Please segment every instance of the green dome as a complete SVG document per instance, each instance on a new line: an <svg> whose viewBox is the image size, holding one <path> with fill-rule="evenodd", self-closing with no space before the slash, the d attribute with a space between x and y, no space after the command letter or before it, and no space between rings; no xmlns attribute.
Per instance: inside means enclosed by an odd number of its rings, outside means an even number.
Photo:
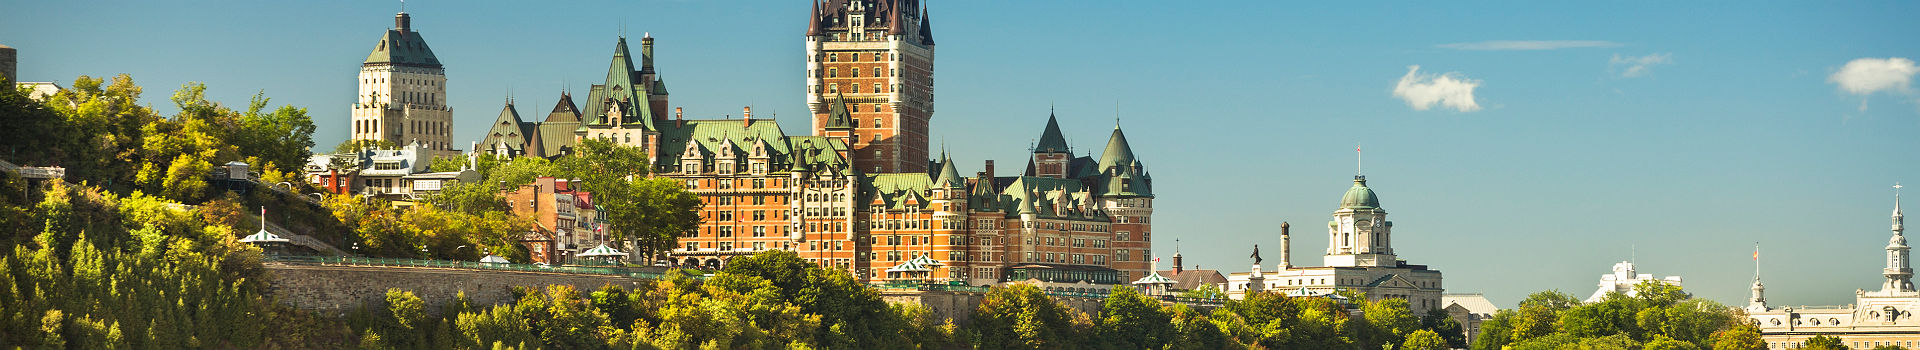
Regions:
<svg viewBox="0 0 1920 350"><path fill-rule="evenodd" d="M1343 197L1341 204L1341 209L1372 209L1380 207L1377 196L1371 189L1366 186L1366 181L1364 176L1356 176L1353 186L1347 190Z"/></svg>

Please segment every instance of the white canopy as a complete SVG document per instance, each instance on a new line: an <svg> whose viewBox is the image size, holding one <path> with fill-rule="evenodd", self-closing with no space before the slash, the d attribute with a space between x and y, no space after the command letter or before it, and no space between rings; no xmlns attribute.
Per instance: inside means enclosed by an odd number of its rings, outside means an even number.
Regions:
<svg viewBox="0 0 1920 350"><path fill-rule="evenodd" d="M601 244L596 247L576 255L579 257L622 257L627 256L627 253L621 252L611 248L604 244Z"/></svg>

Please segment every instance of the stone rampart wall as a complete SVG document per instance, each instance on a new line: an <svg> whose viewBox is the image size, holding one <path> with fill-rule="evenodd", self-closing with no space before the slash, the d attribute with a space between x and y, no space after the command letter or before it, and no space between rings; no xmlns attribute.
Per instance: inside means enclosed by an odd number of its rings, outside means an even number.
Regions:
<svg viewBox="0 0 1920 350"><path fill-rule="evenodd" d="M411 291L428 304L430 312L453 300L462 291L477 305L494 305L514 302L513 287L541 287L557 284L571 285L585 294L608 284L633 289L643 281L619 276L439 268L360 266L330 266L276 263L266 263L266 268L275 276L268 291L282 303L296 307L331 314L343 314L363 305L376 305L385 298L386 290L393 288Z"/></svg>

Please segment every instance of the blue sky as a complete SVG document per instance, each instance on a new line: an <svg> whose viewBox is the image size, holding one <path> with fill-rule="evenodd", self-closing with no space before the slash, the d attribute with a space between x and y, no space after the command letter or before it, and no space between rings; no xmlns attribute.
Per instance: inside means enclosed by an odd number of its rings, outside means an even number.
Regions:
<svg viewBox="0 0 1920 350"><path fill-rule="evenodd" d="M1157 182L1156 255L1170 256L1178 237L1189 265L1243 272L1251 243L1278 248L1278 220L1296 223L1295 256L1314 266L1326 240L1320 229L1353 176L1355 144L1367 150L1365 171L1396 224L1396 249L1406 260L1445 271L1448 292L1483 292L1504 306L1535 290L1557 289L1584 297L1611 264L1636 254L1643 273L1684 276L1689 291L1730 304L1744 304L1754 242L1760 242L1770 299L1779 305L1849 304L1851 288L1877 289L1895 181L1920 184L1920 98L1911 81L1920 23L1901 16L1920 12L1920 4L1905 2L1614 3L1586 6L1551 3L1350 3L1103 1L934 1L930 4L937 45L935 138L947 141L966 174L993 158L1006 170L1021 166L1052 105L1077 152L1098 152L1118 117ZM603 74L622 24L630 37L651 33L658 41L656 64L673 91L672 102L693 116L718 117L752 104L758 117L774 113L790 134L806 134L802 89L805 1L462 2L417 0L406 4L414 23L447 67L457 140L477 139L511 90L523 115L543 115L564 87L580 93ZM19 48L21 80L70 82L75 76L129 73L146 89L146 102L171 114L167 96L183 82L206 82L209 97L235 106L262 89L276 103L307 107L319 126L316 142L325 150L344 138L356 70L400 6L386 1L272 2L230 1L132 2L0 0L0 43Z"/></svg>

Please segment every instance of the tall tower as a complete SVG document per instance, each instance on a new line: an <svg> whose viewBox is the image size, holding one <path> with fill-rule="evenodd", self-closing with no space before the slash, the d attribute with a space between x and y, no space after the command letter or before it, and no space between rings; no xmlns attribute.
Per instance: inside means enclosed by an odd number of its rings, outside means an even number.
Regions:
<svg viewBox="0 0 1920 350"><path fill-rule="evenodd" d="M451 148L452 115L446 101L445 76L443 67L419 33L411 30L409 13L396 13L394 27L386 31L360 69L357 100L352 106L351 139L363 141L385 141L401 147L415 142L439 156L458 153Z"/></svg>
<svg viewBox="0 0 1920 350"><path fill-rule="evenodd" d="M1896 194L1894 210L1891 219L1892 223L1891 227L1893 234L1886 249L1887 259L1883 274L1887 280L1883 285L1881 293L1910 293L1915 291L1911 282L1912 272L1909 260L1909 248L1903 235L1903 215L1901 211L1898 189L1903 186L1895 184Z"/></svg>
<svg viewBox="0 0 1920 350"><path fill-rule="evenodd" d="M806 35L807 69L807 100L813 116L812 125L816 135L824 135L831 117L830 110L837 96L843 95L854 127L849 140L853 149L852 162L859 171L873 173L927 172L929 160L929 122L934 111L933 88L934 44L926 11L920 0L828 0L814 3Z"/></svg>
<svg viewBox="0 0 1920 350"><path fill-rule="evenodd" d="M1366 184L1366 176L1356 175L1352 185L1343 196L1341 207L1333 213L1334 220L1328 223L1330 235L1329 247L1324 258L1324 266L1337 267L1363 267L1367 266L1388 267L1397 266L1397 259L1391 247L1391 233L1392 223L1386 219L1387 213L1381 207L1376 195Z"/></svg>
<svg viewBox="0 0 1920 350"><path fill-rule="evenodd" d="M1094 189L1103 209L1112 221L1110 231L1116 234L1110 246L1117 251L1126 250L1133 259L1115 259L1110 266L1122 272L1127 280L1144 277L1151 272L1151 221L1155 196L1152 190L1151 179L1142 162L1136 158L1121 128L1116 125L1096 165L1100 174L1089 178L1096 180ZM1065 143L1060 137L1057 125L1050 116L1047 131L1035 148L1036 176L1049 176L1042 169L1054 163L1053 170L1063 177L1086 176L1082 174L1072 174ZM1060 152L1052 154L1056 163L1046 161L1048 154L1041 151Z"/></svg>

